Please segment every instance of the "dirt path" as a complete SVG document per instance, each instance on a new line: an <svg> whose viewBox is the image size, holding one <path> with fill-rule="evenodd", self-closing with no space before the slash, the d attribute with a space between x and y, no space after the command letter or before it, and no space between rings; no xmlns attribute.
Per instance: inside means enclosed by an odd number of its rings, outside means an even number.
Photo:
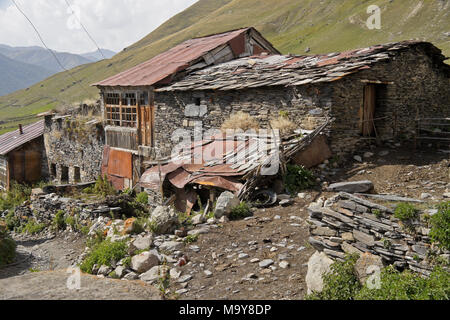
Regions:
<svg viewBox="0 0 450 320"><path fill-rule="evenodd" d="M69 290L67 287L67 279L71 275L62 270L60 271L49 271L36 273L0 280L0 300L159 300L160 296L159 291L153 287L139 281L126 281L107 279L101 279L95 276L81 275L81 285L80 290Z"/></svg>

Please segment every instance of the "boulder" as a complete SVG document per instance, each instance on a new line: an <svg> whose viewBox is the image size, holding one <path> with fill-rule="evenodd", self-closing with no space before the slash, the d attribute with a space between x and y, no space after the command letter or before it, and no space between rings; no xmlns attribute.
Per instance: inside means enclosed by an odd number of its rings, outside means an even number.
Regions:
<svg viewBox="0 0 450 320"><path fill-rule="evenodd" d="M316 251L313 255L308 262L308 269L307 274L305 279L307 286L308 294L312 294L314 292L321 292L323 289L323 280L322 276L326 273L330 271L330 266L335 262L326 255L326 254L322 252L320 253Z"/></svg>
<svg viewBox="0 0 450 320"><path fill-rule="evenodd" d="M204 223L206 220L206 218L204 214L199 214L193 217L192 218L192 224L194 225L198 225Z"/></svg>
<svg viewBox="0 0 450 320"><path fill-rule="evenodd" d="M333 192L339 192L358 193L363 193L368 192L374 188L374 186L372 182L367 180L366 181L346 182L337 183L333 184L328 187L328 191Z"/></svg>
<svg viewBox="0 0 450 320"><path fill-rule="evenodd" d="M168 266L155 266L151 268L151 269L144 273L139 276L140 280L147 282L151 284L156 282L159 280L158 279L166 277L166 276L169 272L170 271Z"/></svg>
<svg viewBox="0 0 450 320"><path fill-rule="evenodd" d="M105 276L109 275L112 271L112 268L104 265L102 265L99 269L97 274L99 275L103 275Z"/></svg>
<svg viewBox="0 0 450 320"><path fill-rule="evenodd" d="M126 268L123 266L118 266L114 271L118 278L120 278L124 277Z"/></svg>
<svg viewBox="0 0 450 320"><path fill-rule="evenodd" d="M132 234L135 228L136 222L137 221L136 218L129 218L131 219L127 219L124 223L123 232L122 230L122 235L131 234Z"/></svg>
<svg viewBox="0 0 450 320"><path fill-rule="evenodd" d="M355 265L355 271L362 286L367 280L376 270L380 271L384 267L381 256L374 255L368 252L361 254L358 260Z"/></svg>
<svg viewBox="0 0 450 320"><path fill-rule="evenodd" d="M176 230L179 223L177 215L173 208L166 207L162 206L158 206L152 213L150 219L155 226L155 232L158 234L171 234Z"/></svg>
<svg viewBox="0 0 450 320"><path fill-rule="evenodd" d="M133 241L130 245L130 247L129 252L133 253L134 252L142 250L146 250L150 248L153 242L152 236L150 235L146 236L140 236Z"/></svg>
<svg viewBox="0 0 450 320"><path fill-rule="evenodd" d="M149 252L145 252L141 254L134 256L131 261L131 268L135 271L139 273L143 273L147 271L153 267L158 265L159 263L159 258L156 254Z"/></svg>
<svg viewBox="0 0 450 320"><path fill-rule="evenodd" d="M232 193L228 191L226 191L221 194L217 200L215 212L215 216L218 220L219 219L223 216L229 216L229 213L230 215L232 209L236 207L240 204L240 202L239 198Z"/></svg>

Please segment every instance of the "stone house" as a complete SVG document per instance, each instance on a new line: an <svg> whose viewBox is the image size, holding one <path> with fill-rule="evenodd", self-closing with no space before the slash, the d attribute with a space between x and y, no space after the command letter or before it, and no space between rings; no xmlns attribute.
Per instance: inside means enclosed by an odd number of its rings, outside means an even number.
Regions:
<svg viewBox="0 0 450 320"><path fill-rule="evenodd" d="M101 118L95 120L95 116L99 117L100 111L93 106L83 105L63 115L58 115L50 113L45 115L44 140L48 163L50 180L65 184L87 183L95 181L101 174L102 158L105 142L104 130Z"/></svg>
<svg viewBox="0 0 450 320"><path fill-rule="evenodd" d="M44 121L42 120L26 126L19 125L19 129L12 132L6 133L0 136L0 189L9 189L13 181L20 183L24 183L31 184L39 181L48 174L48 169L43 137L44 129Z"/></svg>
<svg viewBox="0 0 450 320"><path fill-rule="evenodd" d="M346 155L371 142L401 137L414 137L417 119L430 117L443 118L450 116L450 66L446 65L441 51L430 43L415 41L398 42L345 52L310 56L282 55L252 27L222 34L188 41L134 68L95 84L100 89L103 103L107 148L104 153L103 170L119 189L136 185L145 170L168 158L175 144L171 139L175 129L202 130L219 128L230 115L239 111L247 112L259 121L262 128L266 128L271 120L285 114L302 129L313 130L326 119L334 119L326 131L328 144L335 155Z"/></svg>

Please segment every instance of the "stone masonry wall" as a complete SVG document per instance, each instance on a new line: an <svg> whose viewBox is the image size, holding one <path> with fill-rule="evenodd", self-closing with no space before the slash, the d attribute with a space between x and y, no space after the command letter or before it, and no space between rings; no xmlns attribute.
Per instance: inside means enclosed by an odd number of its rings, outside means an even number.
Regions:
<svg viewBox="0 0 450 320"><path fill-rule="evenodd" d="M60 118L47 118L44 137L47 152L48 162L51 178L61 182L75 183L78 182L91 182L96 180L101 173L102 158L105 141L103 128L101 124L88 118L82 118L70 116ZM68 181L62 181L63 167L68 168ZM76 181L76 170L79 170L79 181Z"/></svg>
<svg viewBox="0 0 450 320"><path fill-rule="evenodd" d="M289 118L304 129L313 129L318 122L328 113L331 107L332 89L328 84L319 86L303 86L296 88L273 88L249 89L241 91L208 92L194 92L156 93L155 98L156 111L155 128L155 140L164 155L169 155L173 147L171 140L171 135L175 129L184 129L194 131L195 126L202 126L203 131L211 129L219 129L225 120L238 111L242 111L248 113L260 122L262 128L267 129L270 121L279 117L281 112L287 112Z"/></svg>
<svg viewBox="0 0 450 320"><path fill-rule="evenodd" d="M392 264L400 268L408 267L413 270L428 275L433 268L432 256L440 256L448 260L449 252L440 250L431 243L429 236L430 230L423 221L415 221L411 224L413 229L407 229L403 223L394 217L391 209L365 200L347 193L342 193L324 202L320 201L312 204L308 209L310 217L310 237L309 241L313 247L335 259L343 259L347 253L363 253L367 252L381 257L386 264Z"/></svg>

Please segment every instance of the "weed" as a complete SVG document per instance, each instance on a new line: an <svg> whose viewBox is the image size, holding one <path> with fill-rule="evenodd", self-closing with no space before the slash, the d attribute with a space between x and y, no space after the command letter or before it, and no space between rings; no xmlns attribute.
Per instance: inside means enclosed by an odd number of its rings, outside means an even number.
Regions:
<svg viewBox="0 0 450 320"><path fill-rule="evenodd" d="M238 206L232 209L230 215L230 220L235 220L242 219L247 217L252 216L252 212L250 208L246 202L241 202Z"/></svg>
<svg viewBox="0 0 450 320"><path fill-rule="evenodd" d="M66 227L65 211L59 210L53 219L52 223L52 227L56 230L64 230Z"/></svg>
<svg viewBox="0 0 450 320"><path fill-rule="evenodd" d="M431 239L438 244L438 246L447 250L450 250L450 201L442 203L438 206L438 213L437 213L431 217L431 226L432 226L430 234Z"/></svg>
<svg viewBox="0 0 450 320"><path fill-rule="evenodd" d="M98 244L93 247L91 252L82 263L80 267L81 270L86 273L92 273L93 266L96 264L101 265L111 266L111 261L119 261L125 257L127 253L127 246L126 241L118 242L113 242L106 240Z"/></svg>
<svg viewBox="0 0 450 320"><path fill-rule="evenodd" d="M394 215L394 217L402 221L402 222L406 222L418 218L418 211L412 204L408 203L400 203L395 210Z"/></svg>
<svg viewBox="0 0 450 320"><path fill-rule="evenodd" d="M137 195L136 200L140 203L144 205L147 205L148 204L148 200L149 198L147 193L146 192L142 192Z"/></svg>
<svg viewBox="0 0 450 320"><path fill-rule="evenodd" d="M197 234L195 235L189 235L185 238L184 239L184 243L187 244L194 243L198 241L198 239L199 235Z"/></svg>
<svg viewBox="0 0 450 320"><path fill-rule="evenodd" d="M285 177L285 184L287 189L291 194L295 194L300 191L307 189L314 186L315 184L314 174L302 166L288 164L287 167L287 171Z"/></svg>

